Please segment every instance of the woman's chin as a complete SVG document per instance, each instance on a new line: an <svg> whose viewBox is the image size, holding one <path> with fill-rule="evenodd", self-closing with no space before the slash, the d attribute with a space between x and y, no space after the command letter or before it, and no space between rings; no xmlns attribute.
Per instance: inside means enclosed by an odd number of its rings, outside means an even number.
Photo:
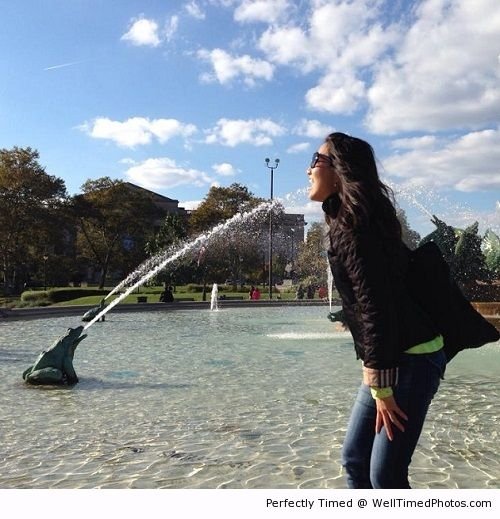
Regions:
<svg viewBox="0 0 500 519"><path fill-rule="evenodd" d="M308 193L308 198L312 201L320 202L323 200L320 200L317 193L312 189L310 189Z"/></svg>

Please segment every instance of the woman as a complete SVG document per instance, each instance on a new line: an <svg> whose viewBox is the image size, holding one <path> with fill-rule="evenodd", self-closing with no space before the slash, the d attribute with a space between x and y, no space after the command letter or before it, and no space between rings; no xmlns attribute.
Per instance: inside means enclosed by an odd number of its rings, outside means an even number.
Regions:
<svg viewBox="0 0 500 519"><path fill-rule="evenodd" d="M336 287L342 300L346 323L352 333L356 355L363 363L363 380L353 407L342 452L342 463L345 468L349 488L409 488L408 468L425 420L428 408L443 376L446 364L442 337L436 332L428 318L410 298L404 282L410 254L401 238L401 227L387 187L380 181L372 148L366 141L340 133L331 133L315 154L307 171L311 185L309 195L311 200L321 202L329 229L329 260Z"/></svg>

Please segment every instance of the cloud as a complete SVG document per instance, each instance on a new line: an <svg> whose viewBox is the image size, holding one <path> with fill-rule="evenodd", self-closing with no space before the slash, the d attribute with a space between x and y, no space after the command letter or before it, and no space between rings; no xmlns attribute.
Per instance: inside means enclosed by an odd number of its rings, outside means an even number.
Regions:
<svg viewBox="0 0 500 519"><path fill-rule="evenodd" d="M437 141L437 137L430 135L426 135L426 136L410 138L404 138L396 139L391 142L391 147L395 149L416 149L427 148L431 147L435 145Z"/></svg>
<svg viewBox="0 0 500 519"><path fill-rule="evenodd" d="M258 46L268 61L276 66L287 66L302 74L320 72L320 77L305 95L306 106L315 111L349 115L361 109L366 110L364 123L371 132L390 135L403 131L440 131L452 128L464 131L477 130L495 124L500 118L500 69L498 39L500 20L497 0L478 0L473 3L467 0L422 0L411 10L395 10L389 14L388 3L381 0L315 0L306 16L294 23L273 23L259 37Z"/></svg>
<svg viewBox="0 0 500 519"><path fill-rule="evenodd" d="M141 17L138 19L134 19L131 21L131 25L127 33L122 36L121 40L127 41L136 46L146 46L157 47L161 42L158 33L158 24L153 20L152 20Z"/></svg>
<svg viewBox="0 0 500 519"><path fill-rule="evenodd" d="M210 184L214 180L204 172L191 168L187 168L179 165L172 159L165 157L160 158L151 158L146 160L131 167L125 172L125 176L131 181L136 184L151 190L159 190L171 188L181 185L188 185L202 187Z"/></svg>
<svg viewBox="0 0 500 519"><path fill-rule="evenodd" d="M317 202L309 201L304 204L299 205L294 202L287 201L286 199L279 199L283 205L287 213L292 214L303 214L306 222L319 221L324 221L324 213L322 209L321 204Z"/></svg>
<svg viewBox="0 0 500 519"><path fill-rule="evenodd" d="M361 101L364 99L366 91L364 82L352 75L332 73L327 75L321 79L318 85L309 90L306 94L306 102L309 107L319 111L342 114L352 114L359 106Z"/></svg>
<svg viewBox="0 0 500 519"><path fill-rule="evenodd" d="M232 56L224 50L216 48L210 51L205 49L198 51L197 56L202 60L210 63L213 69L213 74L203 74L202 79L208 82L217 81L222 84L228 84L242 76L243 82L249 86L254 86L257 80L262 80L269 81L273 78L274 66L266 61L254 58L248 55L244 55L236 57Z"/></svg>
<svg viewBox="0 0 500 519"><path fill-rule="evenodd" d="M434 131L452 128L463 129L476 129L496 123L500 118L500 67L498 62L500 23L498 4L495 0L459 1L436 1L426 0L418 6L413 24L406 29L404 38L395 50L394 58L386 60L378 66L373 83L368 92L370 108L365 122L371 131L381 134L390 134L401 131L425 130Z"/></svg>
<svg viewBox="0 0 500 519"><path fill-rule="evenodd" d="M169 42L171 41L178 29L179 22L179 18L176 14L170 17L165 26L164 32L166 41Z"/></svg>
<svg viewBox="0 0 500 519"><path fill-rule="evenodd" d="M234 20L240 22L254 22L275 23L287 13L291 8L290 2L287 0L245 0L234 10Z"/></svg>
<svg viewBox="0 0 500 519"><path fill-rule="evenodd" d="M304 73L316 70L323 71L327 74L334 72L342 72L344 76L354 75L360 70L373 65L399 38L399 32L396 25L383 26L377 19L380 14L381 1L365 0L354 0L350 2L335 0L327 2L317 2L309 17L293 25L289 24L281 26L277 25L270 26L260 37L258 47L266 54L268 59L274 63L291 66Z"/></svg>
<svg viewBox="0 0 500 519"><path fill-rule="evenodd" d="M432 136L428 141L428 146L421 146L424 138L414 140L414 147L402 153L396 153L383 160L384 171L392 176L402 178L405 186L427 186L433 188L453 188L460 191L470 192L484 190L500 190L500 129L488 129L469 133L442 143L436 139L431 144ZM407 143L409 148L412 141L408 139Z"/></svg>
<svg viewBox="0 0 500 519"><path fill-rule="evenodd" d="M383 27L377 18L380 14L381 2L369 0L356 0L349 2L335 0L327 2L315 1L310 17L299 25L271 26L261 35L258 46L272 63L289 66L304 74L319 70L322 74L317 85L308 91L305 98L308 107L317 111L349 114L360 107L366 98L367 89L366 82L368 77L365 72L399 40L399 33L396 26L390 25Z"/></svg>
<svg viewBox="0 0 500 519"><path fill-rule="evenodd" d="M298 135L307 137L317 139L325 138L326 136L334 131L334 128L326 125L317 120L311 120L303 118L299 123L295 129L295 133Z"/></svg>
<svg viewBox="0 0 500 519"><path fill-rule="evenodd" d="M231 147L234 147L240 144L250 144L256 146L270 145L273 144L273 137L281 136L285 134L285 128L274 122L268 119L241 120L243 119L232 120L223 118L217 122L215 126L207 131L206 142L210 144L220 144Z"/></svg>
<svg viewBox="0 0 500 519"><path fill-rule="evenodd" d="M310 143L306 142L302 142L290 146L286 151L287 153L291 154L304 152L310 148Z"/></svg>
<svg viewBox="0 0 500 519"><path fill-rule="evenodd" d="M218 164L213 164L212 168L218 175L223 176L235 176L237 173L237 171L232 164L228 163L222 163Z"/></svg>
<svg viewBox="0 0 500 519"><path fill-rule="evenodd" d="M195 0L188 2L184 7L187 13L192 17L200 20L204 20L206 16L205 15L201 8Z"/></svg>
<svg viewBox="0 0 500 519"><path fill-rule="evenodd" d="M131 158L124 158L120 160L119 161L120 164L130 165L134 165L137 163L136 160L135 160Z"/></svg>
<svg viewBox="0 0 500 519"><path fill-rule="evenodd" d="M281 65L295 66L304 72L308 72L313 68L314 56L312 53L312 45L307 34L300 27L271 27L264 32L259 41L258 47L266 54L269 61Z"/></svg>
<svg viewBox="0 0 500 519"><path fill-rule="evenodd" d="M187 201L179 202L179 206L183 207L187 210L194 210L198 208L198 207L202 202L202 200L196 200L194 201Z"/></svg>
<svg viewBox="0 0 500 519"><path fill-rule="evenodd" d="M114 121L104 117L100 117L95 119L92 123L86 123L79 127L93 138L110 140L120 146L133 148L138 145L142 145L149 144L155 137L160 143L164 143L174 137L178 136L186 138L197 132L196 126L189 124L185 124L175 119L155 119L151 120L143 117L133 117L122 122L118 121Z"/></svg>

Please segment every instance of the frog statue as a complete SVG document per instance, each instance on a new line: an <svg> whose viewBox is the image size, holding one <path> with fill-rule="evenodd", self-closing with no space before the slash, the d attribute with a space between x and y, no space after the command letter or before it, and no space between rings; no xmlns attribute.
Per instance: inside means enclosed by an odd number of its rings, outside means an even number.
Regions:
<svg viewBox="0 0 500 519"><path fill-rule="evenodd" d="M83 315L82 320L84 322L89 322L93 320L105 307L105 301L103 298L98 306L94 307L89 310ZM105 315L103 315L99 320L104 322L105 320Z"/></svg>
<svg viewBox="0 0 500 519"><path fill-rule="evenodd" d="M88 335L81 335L84 326L79 326L75 328L68 328L67 332L53 343L51 347L41 352L34 365L24 371L23 378L27 383L35 385L73 385L78 382L78 378L73 366L73 358L77 345Z"/></svg>

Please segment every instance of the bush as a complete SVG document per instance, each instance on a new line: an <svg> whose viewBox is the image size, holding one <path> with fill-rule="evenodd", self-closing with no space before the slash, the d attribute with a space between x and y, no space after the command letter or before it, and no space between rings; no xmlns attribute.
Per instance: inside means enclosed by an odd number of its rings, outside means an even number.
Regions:
<svg viewBox="0 0 500 519"><path fill-rule="evenodd" d="M51 304L51 302L47 299L41 299L37 300L34 300L22 301L16 305L14 305L18 308L43 307L52 305Z"/></svg>
<svg viewBox="0 0 500 519"><path fill-rule="evenodd" d="M53 303L57 303L71 300L83 297L92 296L100 296L105 297L109 292L108 290L104 290L89 288L77 288L69 287L71 288L54 289L47 292L49 300Z"/></svg>
<svg viewBox="0 0 500 519"><path fill-rule="evenodd" d="M21 297L21 301L24 303L35 303L48 300L48 292L44 291L26 291L22 293Z"/></svg>
<svg viewBox="0 0 500 519"><path fill-rule="evenodd" d="M63 302L87 296L100 296L104 297L108 294L108 290L71 288L63 288L61 289L53 289L46 291L26 291L21 294L21 301L24 303L35 303L41 305L42 301L48 304Z"/></svg>

